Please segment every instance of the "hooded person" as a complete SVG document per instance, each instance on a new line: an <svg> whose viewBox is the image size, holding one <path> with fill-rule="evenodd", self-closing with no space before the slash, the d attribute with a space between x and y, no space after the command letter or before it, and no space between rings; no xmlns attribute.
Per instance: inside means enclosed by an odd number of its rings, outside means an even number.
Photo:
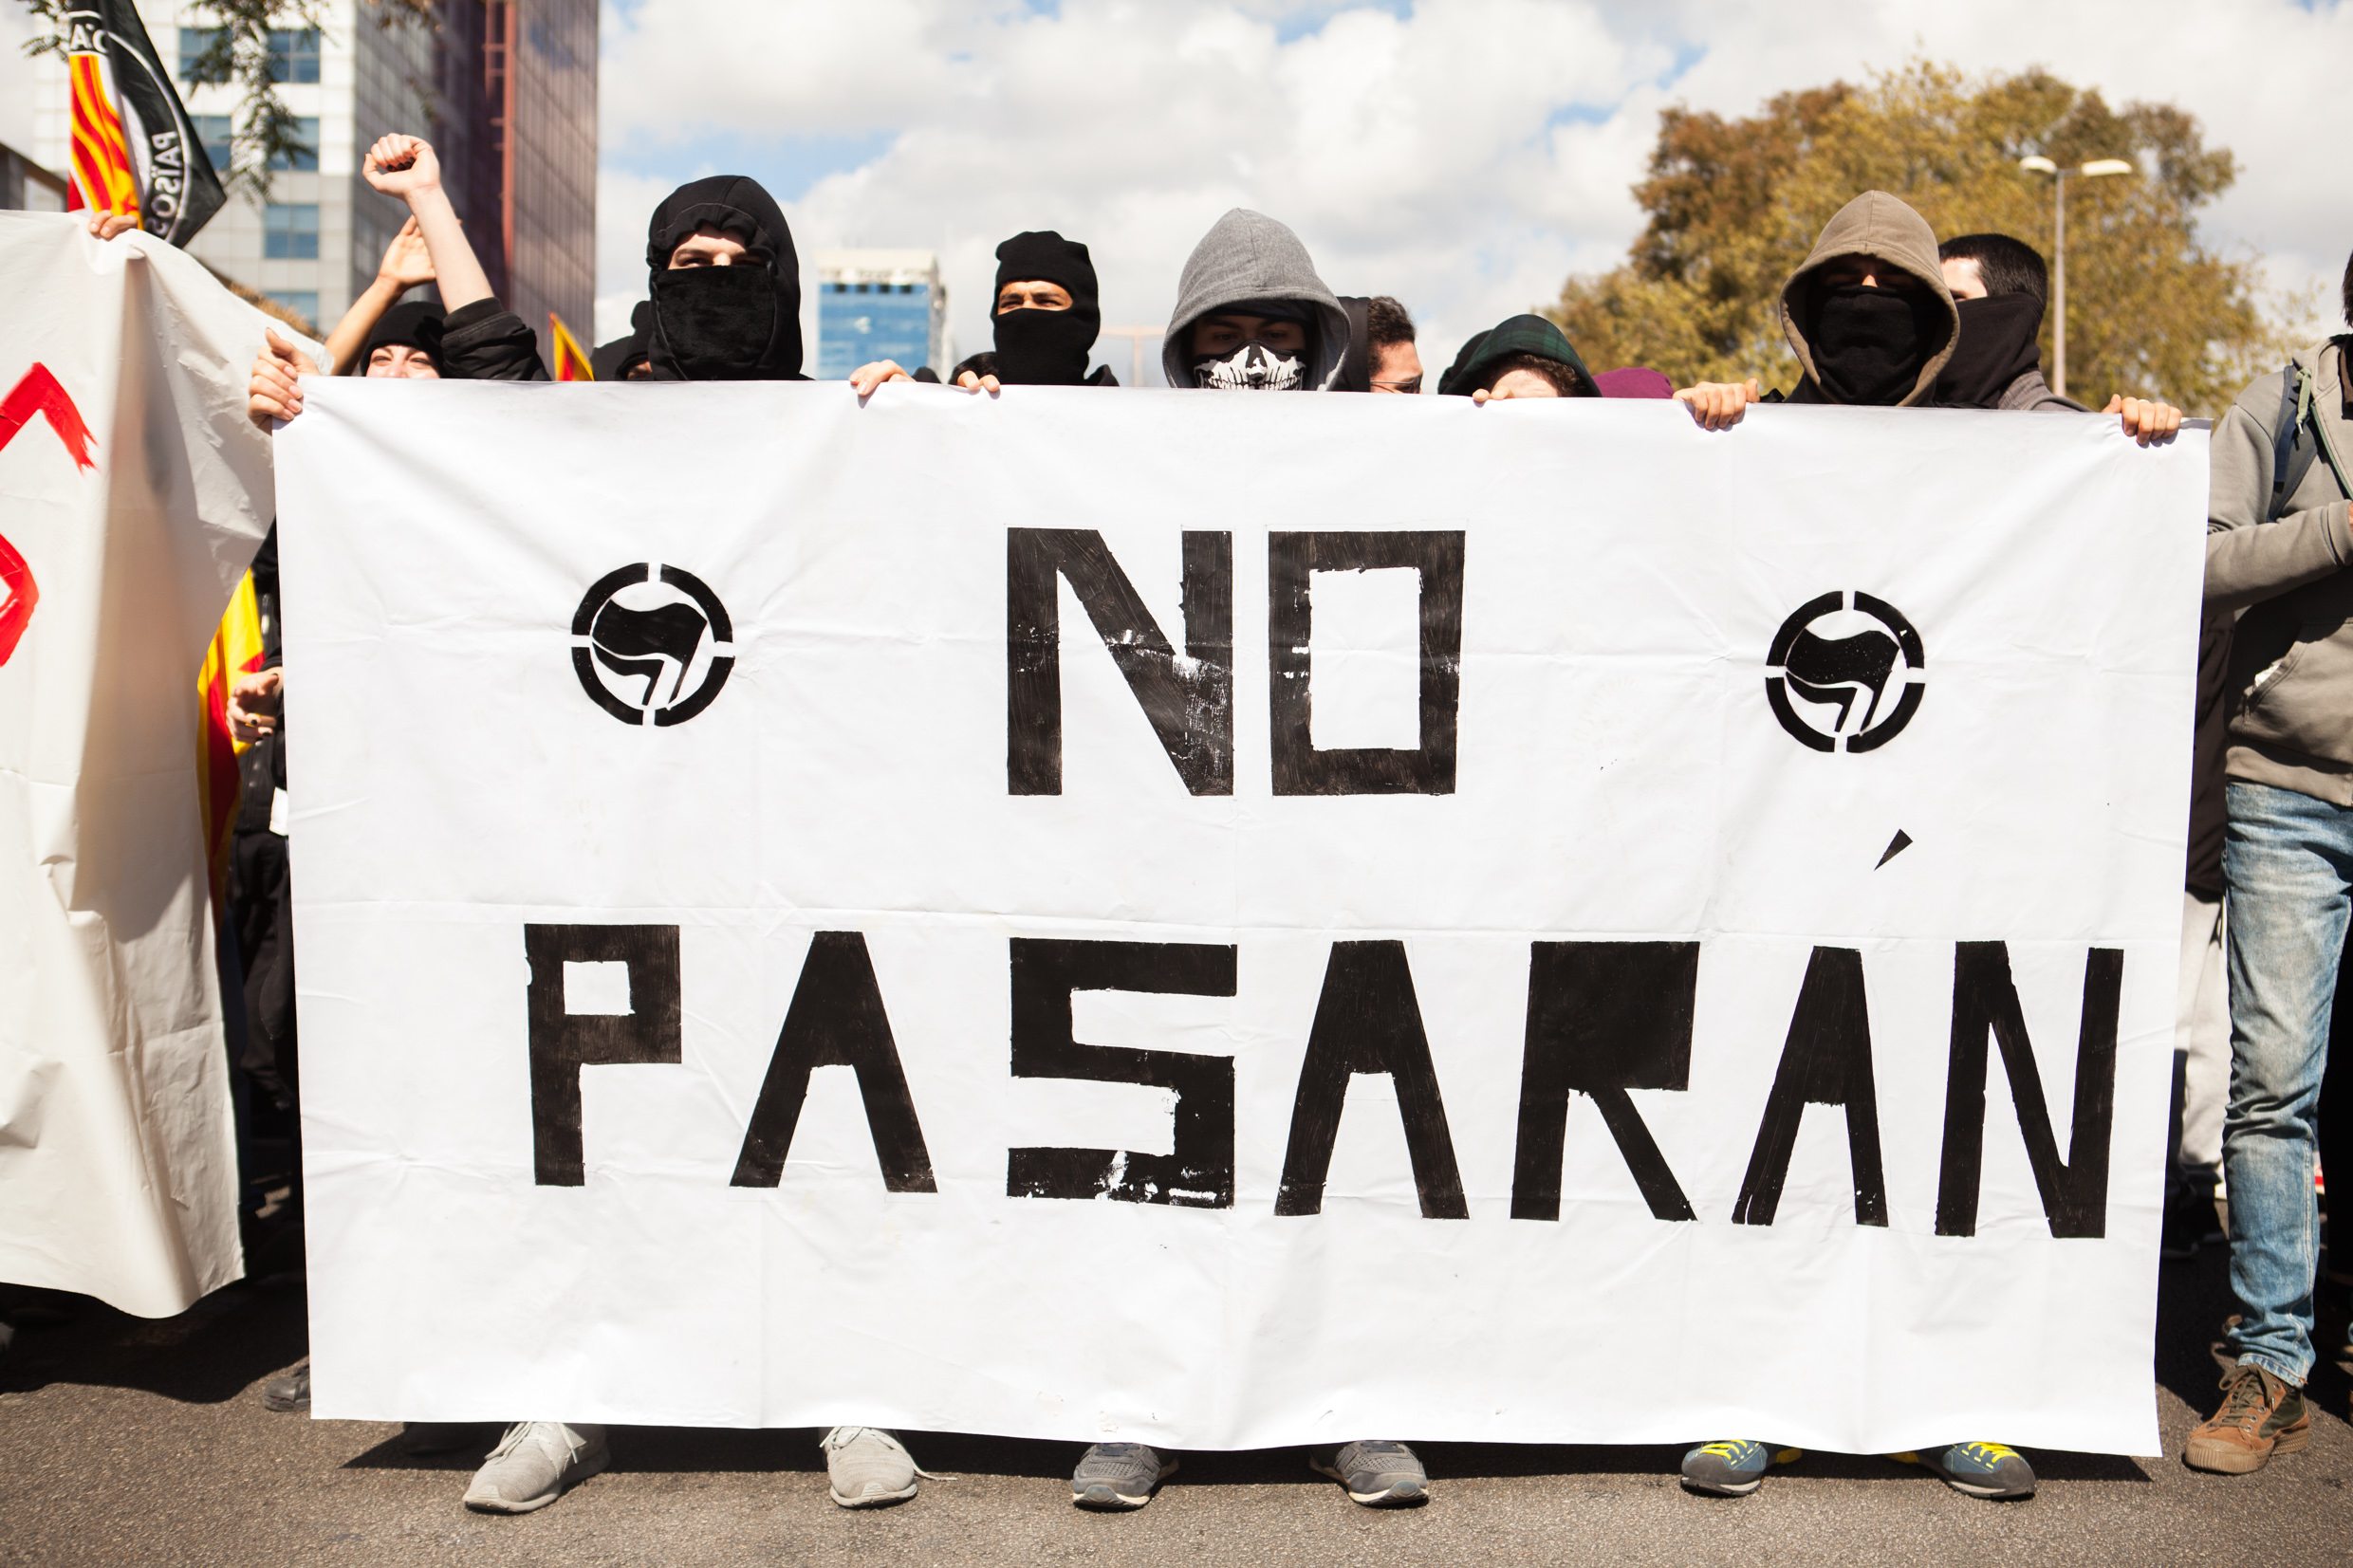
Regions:
<svg viewBox="0 0 2353 1568"><path fill-rule="evenodd" d="M1438 382L1440 396L1540 397L1600 397L1594 378L1573 345L1556 324L1539 315L1517 315L1467 341Z"/></svg>
<svg viewBox="0 0 2353 1568"><path fill-rule="evenodd" d="M1918 213L1895 195L1872 190L1848 202L1823 230L1810 254L1784 285L1778 305L1783 332L1805 375L1789 401L1894 407L1924 405L1954 353L1960 329L1957 309L1945 283L1933 230Z"/></svg>
<svg viewBox="0 0 2353 1568"><path fill-rule="evenodd" d="M652 308L650 300L639 302L633 309L630 333L597 346L592 353L592 367L595 378L599 382L648 378L649 371L647 340Z"/></svg>
<svg viewBox="0 0 2353 1568"><path fill-rule="evenodd" d="M1337 388L1351 342L1347 314L1318 274L1305 247L1288 228L1262 214L1237 208L1220 217L1191 253L1181 275L1178 303L1163 340L1163 369L1169 387L1224 390L1325 391Z"/></svg>
<svg viewBox="0 0 2353 1568"><path fill-rule="evenodd" d="M1916 211L1888 192L1869 191L1852 199L1825 226L1806 259L1792 272L1780 292L1777 309L1782 331L1802 371L1801 382L1786 401L1891 407L1926 406L1955 349L1960 319L1944 279L1933 230ZM1784 401L1778 391L1759 398L1755 381L1744 383L1702 382L1676 393L1707 429L1725 429L1737 422L1749 401Z"/></svg>
<svg viewBox="0 0 2353 1568"><path fill-rule="evenodd" d="M968 372L977 378L993 376L1001 385L1119 385L1107 366L1087 371L1101 324L1098 280L1086 247L1050 231L1017 233L995 249L998 261L991 309L994 351L973 356L956 366L948 380L960 384Z"/></svg>
<svg viewBox="0 0 2353 1568"><path fill-rule="evenodd" d="M655 209L648 230L649 313L646 340L651 378L658 380L804 380L799 262L787 220L765 188L746 175L715 175L682 185Z"/></svg>

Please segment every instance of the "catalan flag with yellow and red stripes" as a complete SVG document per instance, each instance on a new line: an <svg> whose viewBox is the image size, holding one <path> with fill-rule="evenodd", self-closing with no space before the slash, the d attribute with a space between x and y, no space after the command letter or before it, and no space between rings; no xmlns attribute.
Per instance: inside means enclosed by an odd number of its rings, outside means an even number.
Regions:
<svg viewBox="0 0 2353 1568"><path fill-rule="evenodd" d="M553 378L557 381L592 381L596 379L590 356L555 312L549 311L553 366Z"/></svg>
<svg viewBox="0 0 2353 1568"><path fill-rule="evenodd" d="M184 246L226 201L222 184L172 83L174 73L158 59L132 0L87 0L67 12L66 56L70 80L71 176L68 206L134 215L144 231Z"/></svg>
<svg viewBox="0 0 2353 1568"><path fill-rule="evenodd" d="M249 743L238 743L232 731L226 710L231 690L238 675L258 672L265 656L264 635L253 580L250 571L241 578L206 654L197 681L201 718L198 792L213 894L217 908L224 907L231 841L241 798L239 757Z"/></svg>

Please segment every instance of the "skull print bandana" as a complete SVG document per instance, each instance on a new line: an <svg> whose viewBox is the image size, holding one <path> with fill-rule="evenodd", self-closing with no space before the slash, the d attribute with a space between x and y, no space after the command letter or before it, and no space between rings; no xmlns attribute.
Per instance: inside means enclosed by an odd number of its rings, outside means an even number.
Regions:
<svg viewBox="0 0 2353 1568"><path fill-rule="evenodd" d="M1212 390L1283 391L1303 389L1306 362L1303 353L1284 354L1256 340L1241 344L1229 355L1196 360L1194 366L1197 388Z"/></svg>

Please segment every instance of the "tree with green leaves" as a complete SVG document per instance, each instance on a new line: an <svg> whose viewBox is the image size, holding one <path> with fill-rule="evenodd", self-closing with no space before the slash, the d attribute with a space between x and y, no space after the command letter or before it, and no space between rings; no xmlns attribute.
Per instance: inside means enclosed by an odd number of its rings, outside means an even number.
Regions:
<svg viewBox="0 0 2353 1568"><path fill-rule="evenodd" d="M227 188L258 202L269 199L271 166L287 167L297 155L316 152L304 139L301 124L279 93L270 35L274 31L319 28L318 0L191 0L185 13L193 23L213 23L208 47L185 71L190 82L236 84L243 94L233 117L232 167L216 171ZM66 18L75 8L72 0L21 0L40 26L24 48L28 55L65 54ZM436 0L362 0L362 9L374 11L377 26L435 25Z"/></svg>
<svg viewBox="0 0 2353 1568"><path fill-rule="evenodd" d="M1861 191L1884 189L1917 208L1942 239L1978 231L2007 232L2050 254L2054 216L2051 180L2019 169L2020 158L2040 154L2066 167L2101 157L2131 160L2136 175L2067 183L2068 382L2095 406L2113 393L2166 399L2197 414L2219 414L2245 381L2276 359L2276 336L2256 305L2257 261L2219 255L2197 236L2196 212L2233 184L2237 170L2229 150L2207 147L2196 118L2173 105L2135 102L2120 109L2039 69L1971 80L1953 68L1918 62L1858 87L1842 83L1773 97L1751 118L1732 120L1679 107L1664 111L1646 178L1634 191L1649 219L1623 264L1604 275L1569 278L1551 314L1594 365L1653 364L1682 384L1755 378L1788 390L1799 373L1778 327L1777 295L1828 218ZM2047 317L2042 339L2047 365L2052 323Z"/></svg>

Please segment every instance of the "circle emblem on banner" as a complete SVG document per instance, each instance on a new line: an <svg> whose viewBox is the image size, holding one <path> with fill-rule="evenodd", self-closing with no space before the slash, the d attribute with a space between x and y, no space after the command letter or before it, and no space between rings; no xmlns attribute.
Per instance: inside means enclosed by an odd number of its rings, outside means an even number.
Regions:
<svg viewBox="0 0 2353 1568"><path fill-rule="evenodd" d="M726 683L734 661L732 622L720 600L702 580L676 566L639 562L608 573L587 589L572 623L572 658L580 683L592 701L624 724L666 727L685 723L707 709Z"/></svg>
<svg viewBox="0 0 2353 1568"><path fill-rule="evenodd" d="M1807 747L1824 752L1873 751L1895 738L1911 721L1923 700L1926 683L1924 652L1919 635L1906 617L1882 600L1859 591L1834 591L1807 602L1785 619L1770 644L1765 685L1772 710L1785 729Z"/></svg>

